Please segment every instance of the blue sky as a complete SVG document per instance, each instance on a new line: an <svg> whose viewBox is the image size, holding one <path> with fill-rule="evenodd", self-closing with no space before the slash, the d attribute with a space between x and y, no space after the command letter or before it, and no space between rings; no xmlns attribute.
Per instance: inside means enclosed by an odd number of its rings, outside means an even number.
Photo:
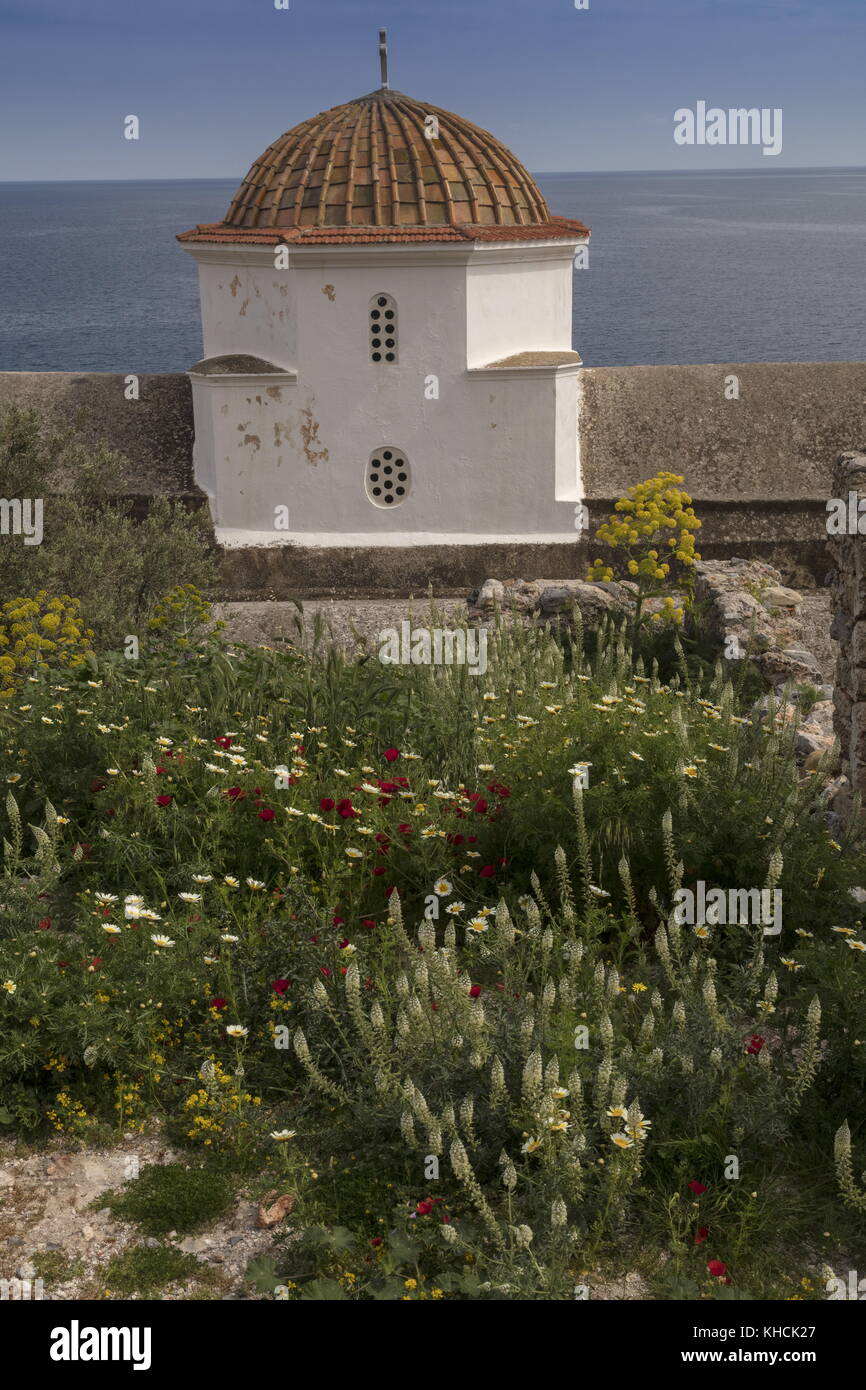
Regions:
<svg viewBox="0 0 866 1390"><path fill-rule="evenodd" d="M500 136L534 172L866 165L866 0L589 0L589 10L577 11L570 0L290 0L290 10L276 11L273 0L0 0L0 180L241 177L271 139L306 117L378 87L377 32L381 24L389 29L392 87L458 113ZM673 142L674 110L702 101L718 107L782 107L785 145L779 158L765 158L758 147L680 147ZM140 141L123 139L123 118L132 113L141 119Z"/></svg>

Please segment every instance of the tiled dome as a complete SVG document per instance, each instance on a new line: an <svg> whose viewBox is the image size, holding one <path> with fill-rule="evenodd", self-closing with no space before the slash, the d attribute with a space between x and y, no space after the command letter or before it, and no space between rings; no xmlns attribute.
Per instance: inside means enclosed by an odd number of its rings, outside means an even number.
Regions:
<svg viewBox="0 0 866 1390"><path fill-rule="evenodd" d="M515 156L489 133L451 113L384 88L302 122L275 141L253 165L234 198L222 225L246 229L294 229L336 227L403 227L518 226L548 222L551 214L539 188ZM429 116L438 120L438 139L429 139L425 133Z"/></svg>

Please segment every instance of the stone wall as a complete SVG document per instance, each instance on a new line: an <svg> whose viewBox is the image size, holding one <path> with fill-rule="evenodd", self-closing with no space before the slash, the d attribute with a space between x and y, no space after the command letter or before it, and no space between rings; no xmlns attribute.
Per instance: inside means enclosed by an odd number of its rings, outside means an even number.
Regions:
<svg viewBox="0 0 866 1390"><path fill-rule="evenodd" d="M832 634L839 644L834 700L835 704L834 727L841 746L842 771L848 778L852 791L866 798L866 542L861 534L845 535L831 538L830 551L834 566L834 615ZM833 496L845 500L852 491L862 500L863 522L866 530L866 452L845 452L838 458L833 475Z"/></svg>
<svg viewBox="0 0 866 1390"><path fill-rule="evenodd" d="M825 502L833 494L828 460L851 446L866 446L866 363L816 363L592 368L581 371L580 430L581 460L591 533L629 486L665 468L683 474L703 523L699 550L709 560L738 556L770 562L795 588L823 582L828 569ZM237 549L223 553L226 595L241 598L422 592L430 582L440 594L458 594L481 584L490 574L582 576L594 550L576 538L574 545L465 545L322 550L296 545L270 550ZM141 375L139 401L125 400L123 375L93 373L0 373L0 407L11 402L34 407L51 420L81 419L85 434L102 437L130 459L129 491L141 513L154 494L165 493L198 507L206 502L192 474L193 417L190 388L186 375ZM737 377L739 399L727 399L726 382Z"/></svg>

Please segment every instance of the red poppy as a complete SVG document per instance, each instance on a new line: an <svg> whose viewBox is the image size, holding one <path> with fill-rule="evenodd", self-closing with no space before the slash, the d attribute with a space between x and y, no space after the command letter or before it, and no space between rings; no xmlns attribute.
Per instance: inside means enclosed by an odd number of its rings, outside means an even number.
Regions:
<svg viewBox="0 0 866 1390"><path fill-rule="evenodd" d="M217 736L214 741L216 746L222 749L226 750L230 748L232 743L231 737L227 736Z"/></svg>
<svg viewBox="0 0 866 1390"><path fill-rule="evenodd" d="M335 806L335 801L331 798L324 797L320 799L320 810L327 812L333 810Z"/></svg>
<svg viewBox="0 0 866 1390"><path fill-rule="evenodd" d="M396 748L390 747L384 751L383 757L390 763L396 761L400 756L399 752Z"/></svg>
<svg viewBox="0 0 866 1390"><path fill-rule="evenodd" d="M370 929L374 929L377 925L376 921L372 919L361 919L361 924L365 927Z"/></svg>
<svg viewBox="0 0 866 1390"><path fill-rule="evenodd" d="M97 793L105 789L107 783L101 778L96 777L90 780L90 792Z"/></svg>
<svg viewBox="0 0 866 1390"><path fill-rule="evenodd" d="M467 835L467 842L473 844L477 842L477 836L473 835Z"/></svg>
<svg viewBox="0 0 866 1390"><path fill-rule="evenodd" d="M745 1043L745 1051L751 1055L758 1055L765 1044L765 1039L759 1035L754 1035Z"/></svg>
<svg viewBox="0 0 866 1390"><path fill-rule="evenodd" d="M336 807L338 815L342 818L351 818L361 814L355 810L350 799L344 798L337 802Z"/></svg>
<svg viewBox="0 0 866 1390"><path fill-rule="evenodd" d="M42 930L46 930L50 929L52 921L51 917L43 917L38 920L37 929Z"/></svg>
<svg viewBox="0 0 866 1390"><path fill-rule="evenodd" d="M400 833L406 835L410 835L414 829L409 823L400 823L397 828Z"/></svg>
<svg viewBox="0 0 866 1390"><path fill-rule="evenodd" d="M327 977L331 976L332 972L330 968L326 966L320 966L320 972Z"/></svg>
<svg viewBox="0 0 866 1390"><path fill-rule="evenodd" d="M447 841L453 845L458 846L462 844L464 839L462 834L456 833L458 834L449 834L447 837Z"/></svg>
<svg viewBox="0 0 866 1390"><path fill-rule="evenodd" d="M707 1191L707 1187L698 1180L694 1180L688 1183L689 1189L696 1195L701 1195Z"/></svg>
<svg viewBox="0 0 866 1390"><path fill-rule="evenodd" d="M489 865L482 867L479 871L479 876L483 878L492 878L495 874L496 871L493 865Z"/></svg>
<svg viewBox="0 0 866 1390"><path fill-rule="evenodd" d="M477 797L474 802L474 809L476 813L482 814L488 810L488 802L482 797Z"/></svg>
<svg viewBox="0 0 866 1390"><path fill-rule="evenodd" d="M502 798L508 798L511 794L510 788L501 784L493 783L487 787L487 791Z"/></svg>
<svg viewBox="0 0 866 1390"><path fill-rule="evenodd" d="M272 983L272 988L277 994L281 996L285 994L290 984L290 981L286 979L278 979Z"/></svg>
<svg viewBox="0 0 866 1390"><path fill-rule="evenodd" d="M469 998L478 998L481 993L481 987L478 985L472 985L469 990Z"/></svg>
<svg viewBox="0 0 866 1390"><path fill-rule="evenodd" d="M418 1203L415 1210L417 1215L427 1216L433 1211L433 1202L430 1198Z"/></svg>
<svg viewBox="0 0 866 1390"><path fill-rule="evenodd" d="M258 818L266 822L272 821L274 819L275 813L271 808L264 808L257 813Z"/></svg>
<svg viewBox="0 0 866 1390"><path fill-rule="evenodd" d="M228 1001L222 997L214 997L210 1003L210 1007L219 1011L226 1007Z"/></svg>
<svg viewBox="0 0 866 1390"><path fill-rule="evenodd" d="M156 804L161 807L166 807L172 803L174 797L170 794L160 794L155 797Z"/></svg>
<svg viewBox="0 0 866 1390"><path fill-rule="evenodd" d="M345 949L350 943L348 938L342 938L339 943L339 949Z"/></svg>
<svg viewBox="0 0 866 1390"><path fill-rule="evenodd" d="M716 1260L712 1260L707 1263L707 1269L711 1276L715 1278L723 1278L727 1272L727 1267L723 1262Z"/></svg>
<svg viewBox="0 0 866 1390"><path fill-rule="evenodd" d="M694 1244L699 1245L707 1240L709 1233L709 1228L704 1226L698 1228L695 1233L694 1240Z"/></svg>
<svg viewBox="0 0 866 1390"><path fill-rule="evenodd" d="M344 924L345 920L342 916L334 915L332 918L332 923L335 927Z"/></svg>
<svg viewBox="0 0 866 1390"><path fill-rule="evenodd" d="M225 795L233 801L243 799L246 794L242 788L235 786L226 790Z"/></svg>
<svg viewBox="0 0 866 1390"><path fill-rule="evenodd" d="M385 874L385 868L382 866L378 866L373 868L372 872L374 876L381 876Z"/></svg>
<svg viewBox="0 0 866 1390"><path fill-rule="evenodd" d="M370 1240L370 1244L372 1248L377 1248L382 1245L383 1241L382 1237L375 1237Z"/></svg>

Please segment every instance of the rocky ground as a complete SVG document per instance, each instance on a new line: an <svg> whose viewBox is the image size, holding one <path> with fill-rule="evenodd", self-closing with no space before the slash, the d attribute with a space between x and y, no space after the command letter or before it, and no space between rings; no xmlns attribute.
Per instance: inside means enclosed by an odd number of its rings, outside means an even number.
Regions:
<svg viewBox="0 0 866 1390"><path fill-rule="evenodd" d="M103 1299L111 1296L109 1261L136 1247L167 1245L198 1258L202 1271L167 1287L159 1298L170 1301L194 1298L234 1300L261 1297L243 1278L248 1263L269 1250L273 1231L260 1227L259 1206L242 1193L232 1211L195 1235L179 1238L171 1233L161 1241L143 1236L136 1227L115 1219L108 1208L99 1205L100 1197L121 1187L130 1174L130 1159L145 1164L175 1162L179 1157L159 1135L128 1134L118 1146L69 1150L54 1142L37 1150L6 1140L0 1141L0 1279L43 1280L43 1299Z"/></svg>

